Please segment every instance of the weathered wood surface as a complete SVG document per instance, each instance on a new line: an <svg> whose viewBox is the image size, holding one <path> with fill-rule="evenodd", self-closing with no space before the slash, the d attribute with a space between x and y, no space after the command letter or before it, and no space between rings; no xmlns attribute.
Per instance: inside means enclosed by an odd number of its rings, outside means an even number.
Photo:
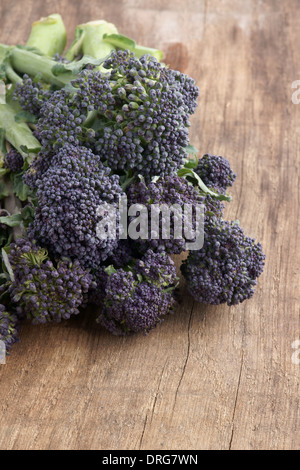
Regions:
<svg viewBox="0 0 300 470"><path fill-rule="evenodd" d="M299 179L300 107L291 103L292 81L300 79L299 2L274 0L265 1L167 0L81 1L2 0L0 6L0 42L24 43L33 20L55 11L63 15L71 38L75 25L93 19L104 18L117 24L120 31L149 46L163 48L168 64L195 77L202 91L199 107L192 121L192 142L202 151L227 156L239 176L232 191L233 200L227 210L228 219L239 218L246 231L262 241L267 255L266 267L253 300L236 307L208 307L194 303L182 288L183 301L174 315L147 337L114 338L94 324L94 315L81 316L65 324L43 327L25 326L6 366L0 366L0 449L300 449L299 392L300 365L292 364L292 342L300 338L299 293Z"/></svg>

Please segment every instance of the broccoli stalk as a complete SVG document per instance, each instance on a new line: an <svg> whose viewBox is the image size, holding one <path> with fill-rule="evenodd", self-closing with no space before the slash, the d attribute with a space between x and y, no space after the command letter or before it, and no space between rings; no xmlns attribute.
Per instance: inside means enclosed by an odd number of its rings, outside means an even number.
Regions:
<svg viewBox="0 0 300 470"><path fill-rule="evenodd" d="M44 82L60 87L64 86L71 81L72 72L66 72L61 74L55 75L52 70L58 63L47 56L39 55L22 47L13 47L2 44L0 44L0 57L6 53L10 60L10 64L14 70L22 74L27 74L33 77L40 76Z"/></svg>
<svg viewBox="0 0 300 470"><path fill-rule="evenodd" d="M4 66L8 80L13 83L21 82L21 79L16 72L23 74L25 73L33 77L39 76L46 82L61 87L70 81L71 73L66 72L60 76L56 76L52 71L53 67L58 63L51 59L56 53L61 54L65 48L66 40L66 32L64 24L60 15L53 14L33 23L30 35L25 47L19 46L11 46L0 44L0 60ZM36 53L32 50L36 48Z"/></svg>
<svg viewBox="0 0 300 470"><path fill-rule="evenodd" d="M110 54L111 51L116 48L103 40L104 35L110 35L118 32L115 26L111 23L101 20L98 21L93 21L83 24L77 26L75 32L75 38L71 46L65 55L65 58L70 61L74 60L77 57L82 54L84 55L88 55L95 58L103 58Z"/></svg>
<svg viewBox="0 0 300 470"><path fill-rule="evenodd" d="M61 54L63 53L66 43L66 31L65 26L61 17L59 14L52 14L47 17L41 19L33 23L30 35L26 44L27 47L36 48L43 54L53 57L56 53Z"/></svg>
<svg viewBox="0 0 300 470"><path fill-rule="evenodd" d="M78 25L75 31L75 38L69 50L66 52L65 56L67 60L71 61L80 55L86 55L98 59L106 58L113 50L119 49L132 51L139 59L143 54L148 54L154 57L159 61L161 61L163 56L162 51L155 49L142 46L136 44L135 41L123 35L119 34L115 25L102 20L92 21L84 24Z"/></svg>

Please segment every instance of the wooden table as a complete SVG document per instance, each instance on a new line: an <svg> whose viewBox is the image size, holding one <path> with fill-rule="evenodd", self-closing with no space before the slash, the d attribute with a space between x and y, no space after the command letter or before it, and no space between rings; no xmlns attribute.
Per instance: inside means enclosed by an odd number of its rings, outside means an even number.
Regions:
<svg viewBox="0 0 300 470"><path fill-rule="evenodd" d="M202 90L198 109L192 119L192 142L203 153L221 154L229 159L238 177L232 191L233 199L226 212L227 219L239 219L246 232L262 241L267 257L267 264L253 299L236 307L210 307L194 303L182 287L182 302L174 315L147 337L115 338L94 324L95 312L90 312L63 324L39 327L27 325L22 328L20 343L16 345L5 366L0 366L0 449L165 449L300 449L299 392L300 366L292 362L292 343L300 338L299 293L299 185L300 105L292 104L292 82L300 78L300 51L299 42L300 20L298 1L212 0L153 0L77 1L7 0L0 5L1 26L0 42L24 44L33 20L55 11L63 15L71 39L76 24L102 18L114 22L121 32L134 38L140 43L163 49L167 63L193 76Z"/></svg>

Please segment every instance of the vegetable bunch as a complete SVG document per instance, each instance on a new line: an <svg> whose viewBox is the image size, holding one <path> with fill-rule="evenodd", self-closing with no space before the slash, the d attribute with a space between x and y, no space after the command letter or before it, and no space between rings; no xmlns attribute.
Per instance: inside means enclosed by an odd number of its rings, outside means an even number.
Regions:
<svg viewBox="0 0 300 470"><path fill-rule="evenodd" d="M204 245L190 251L181 268L188 290L195 299L203 303L233 305L252 297L258 276L262 273L265 258L260 244L245 235L238 223L223 221L224 202L231 199L227 192L237 177L224 157L208 155L199 158L189 140L190 117L196 110L199 91L193 79L163 64L161 51L141 46L131 39L119 34L115 26L104 21L94 21L77 27L72 45L65 53L66 31L60 15L53 14L34 23L26 46L11 46L0 44L0 78L3 82L0 109L0 338L9 350L18 337L19 326L25 318L36 324L69 319L89 303L100 306L98 322L114 334L148 333L175 309L178 281L172 255L188 251L191 239L185 234L204 230ZM150 215L136 237L126 238L122 231L120 204L122 198L135 208L139 224L131 211L124 215L126 224L140 225L145 208ZM99 206L116 209L116 237L98 237L97 228L105 215L99 213ZM175 227L180 221L189 229L179 236ZM201 205L204 225L200 227L195 213ZM168 215L156 211L157 207L172 208ZM168 216L170 229L167 237L163 232ZM184 211L188 205L191 211L189 219ZM157 230L153 230L155 217L158 221Z"/></svg>

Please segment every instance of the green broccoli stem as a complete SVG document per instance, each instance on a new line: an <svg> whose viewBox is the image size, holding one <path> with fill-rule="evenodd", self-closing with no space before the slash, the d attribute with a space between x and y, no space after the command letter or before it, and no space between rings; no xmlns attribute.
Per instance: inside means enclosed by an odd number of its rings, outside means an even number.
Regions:
<svg viewBox="0 0 300 470"><path fill-rule="evenodd" d="M5 70L6 76L10 82L14 84L23 82L22 78L15 72L9 62L8 60L5 65Z"/></svg>
<svg viewBox="0 0 300 470"><path fill-rule="evenodd" d="M58 87L62 87L69 83L72 77L72 73L70 72L63 73L56 76L53 74L52 69L58 63L48 57L36 54L22 47L11 47L6 45L0 44L0 57L5 50L9 55L10 61L13 68L16 71L23 74L27 74L33 77L39 76L47 83L55 85Z"/></svg>
<svg viewBox="0 0 300 470"><path fill-rule="evenodd" d="M104 35L118 34L118 32L114 24L101 20L90 22L77 26L75 32L75 38L71 46L65 55L67 60L72 61L81 54L90 56L97 59L102 59L109 55L115 48L114 46L108 43L103 40Z"/></svg>
<svg viewBox="0 0 300 470"><path fill-rule="evenodd" d="M21 201L14 195L13 186L10 180L7 184L9 188L9 196L7 196L4 200L4 209L12 216L21 213L22 205ZM14 241L15 241L23 236L23 232L24 228L23 229L22 224L18 225L14 225L12 229L12 233Z"/></svg>
<svg viewBox="0 0 300 470"><path fill-rule="evenodd" d="M26 44L27 47L36 48L42 53L51 57L53 57L56 53L61 54L63 53L66 43L66 29L61 16L58 14L52 14L47 17L39 20L33 23L30 35Z"/></svg>
<svg viewBox="0 0 300 470"><path fill-rule="evenodd" d="M40 143L33 135L26 123L22 122L16 122L15 119L16 111L13 107L8 104L2 104L0 107L0 128L4 130L4 135L6 140L15 148L20 152L22 156L30 162L31 154L37 152L41 147Z"/></svg>

